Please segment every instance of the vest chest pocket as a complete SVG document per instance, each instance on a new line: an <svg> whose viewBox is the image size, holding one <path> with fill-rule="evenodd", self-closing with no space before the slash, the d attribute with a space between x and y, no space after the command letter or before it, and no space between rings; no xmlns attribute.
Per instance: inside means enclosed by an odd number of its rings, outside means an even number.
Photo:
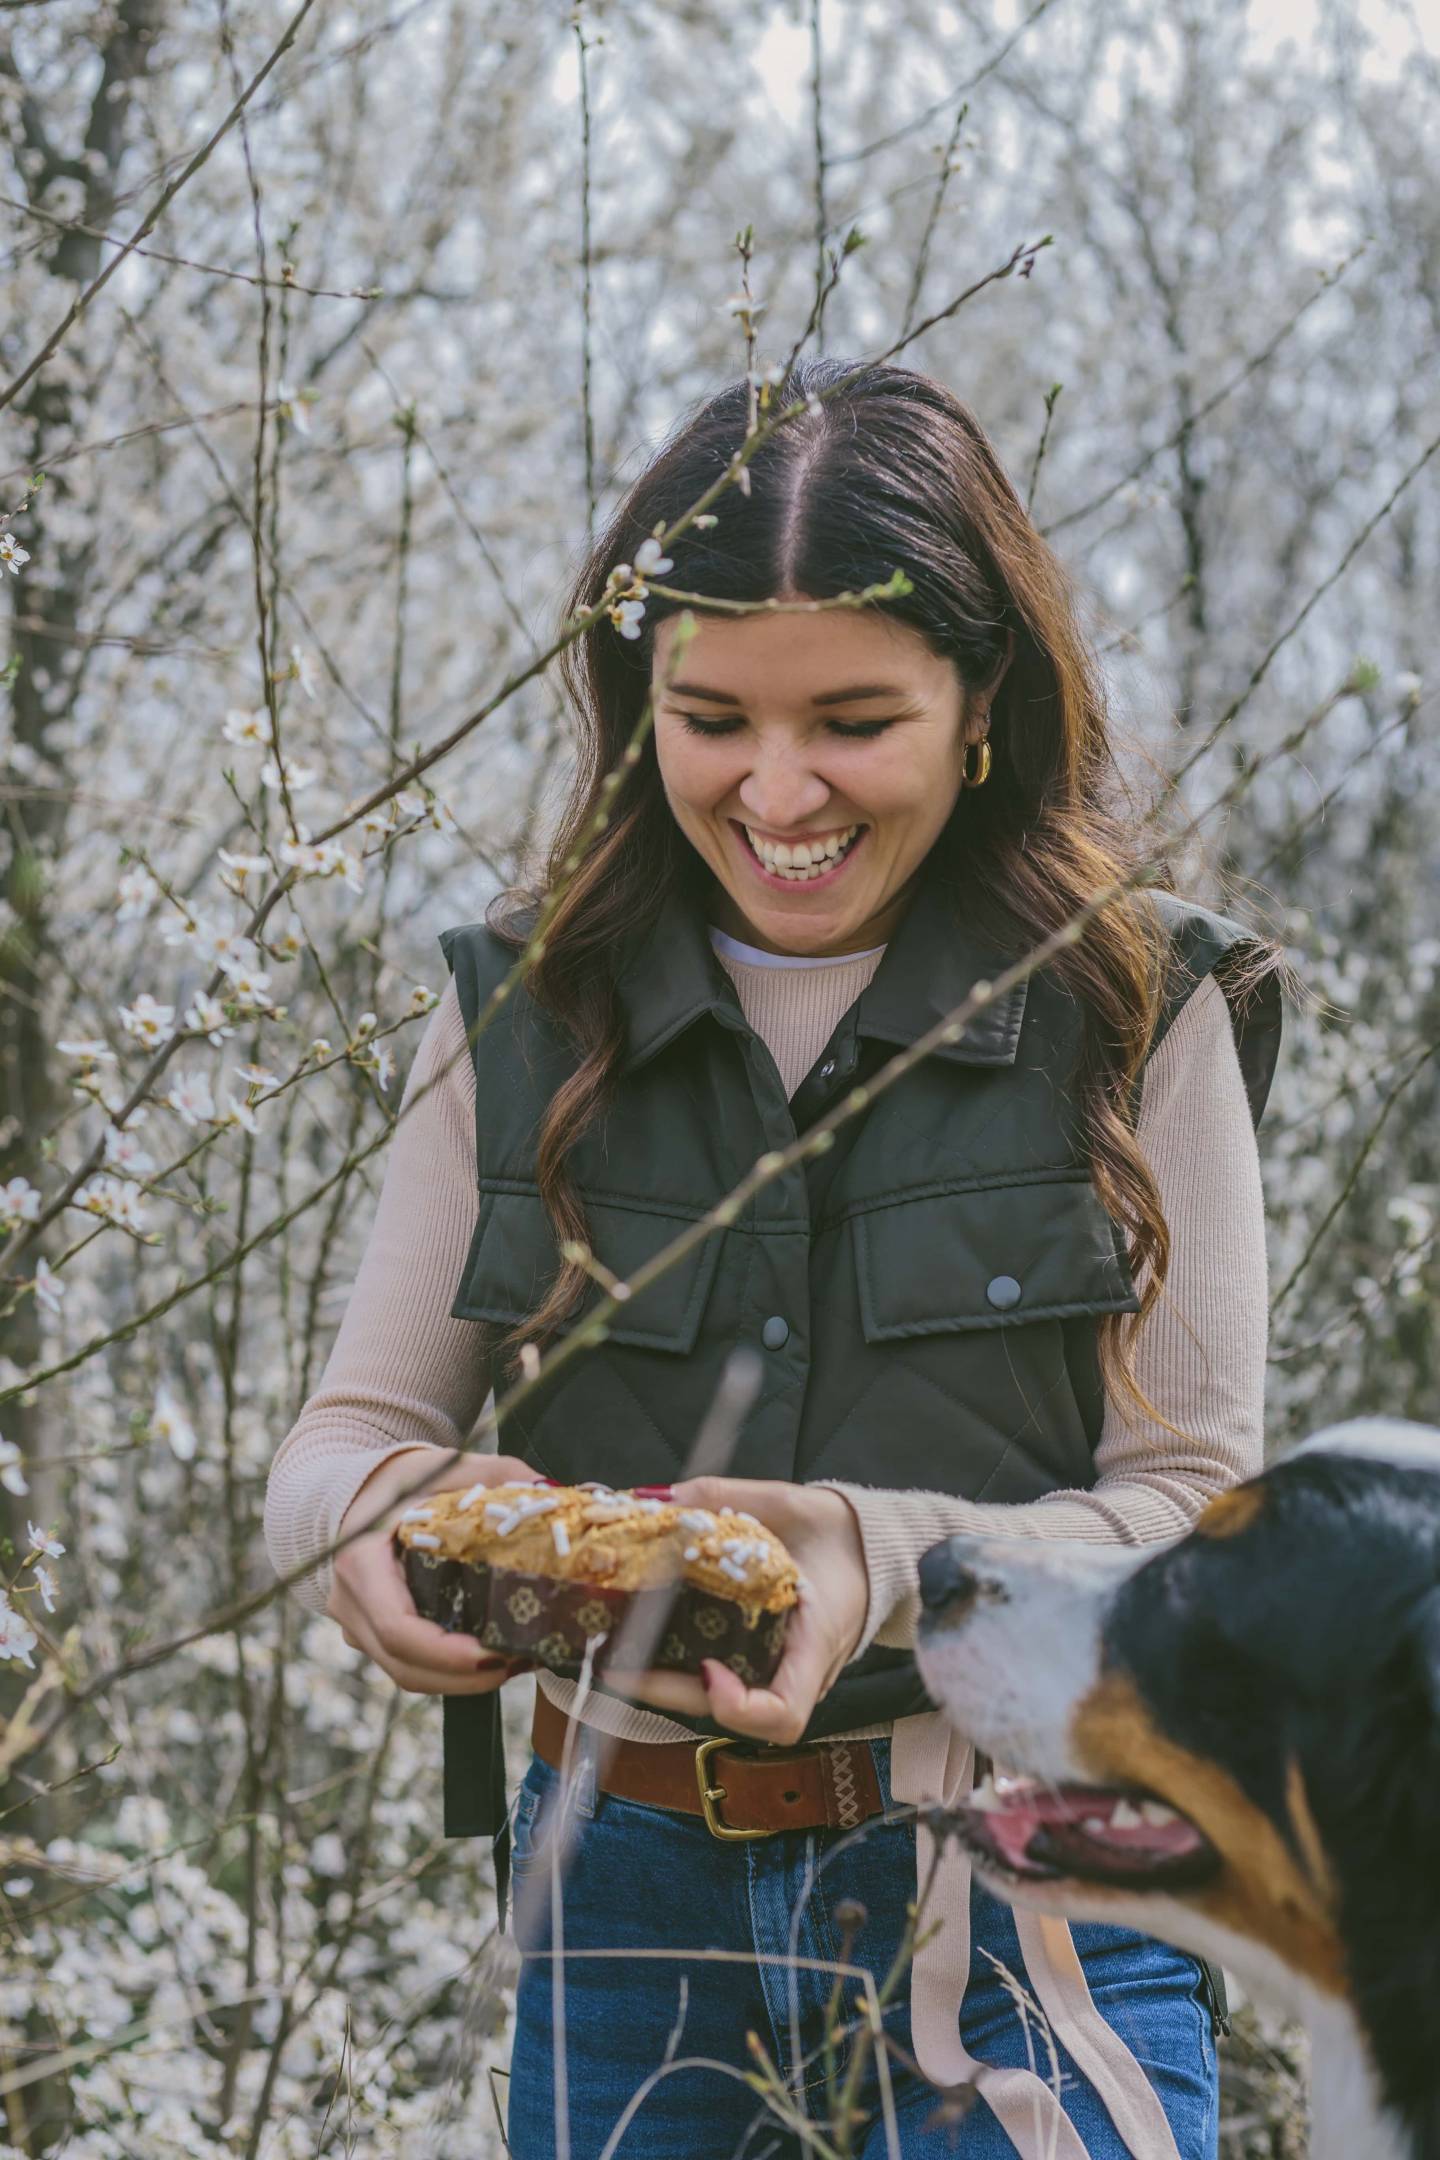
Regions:
<svg viewBox="0 0 1440 2160"><path fill-rule="evenodd" d="M1139 1308L1138 1297L1113 1224L1087 1179L1053 1178L913 1195L859 1212L853 1217L858 1294L863 1333L869 1342L897 1340L956 1330L979 1330Z"/></svg>
<svg viewBox="0 0 1440 2160"><path fill-rule="evenodd" d="M557 1241L537 1188L511 1186L482 1189L478 1218L451 1316L514 1325L538 1308L561 1265ZM654 1282L620 1306L605 1326L613 1342L686 1355L693 1349L718 1265L725 1231L711 1232ZM662 1210L584 1195L591 1251L618 1279L627 1280L702 1213ZM590 1287L565 1325L574 1328L603 1296L599 1284Z"/></svg>

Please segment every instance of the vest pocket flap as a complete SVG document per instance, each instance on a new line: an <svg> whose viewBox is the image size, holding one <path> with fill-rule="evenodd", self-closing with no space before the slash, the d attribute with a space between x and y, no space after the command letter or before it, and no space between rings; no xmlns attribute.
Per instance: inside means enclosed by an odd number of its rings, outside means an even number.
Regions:
<svg viewBox="0 0 1440 2160"><path fill-rule="evenodd" d="M1117 1244L1119 1234L1088 1182L1050 1180L926 1195L859 1213L853 1220L862 1329L868 1341L906 1338L944 1331L981 1329L1138 1308L1132 1277Z"/></svg>
<svg viewBox="0 0 1440 2160"><path fill-rule="evenodd" d="M514 1325L540 1306L561 1265L556 1238L538 1192L494 1191L481 1194L481 1211L451 1316ZM687 1354L693 1349L716 1271L724 1232L712 1232L653 1283L622 1304L605 1325L614 1342ZM695 1220L585 1197L591 1252L613 1274L624 1282ZM572 1329L605 1294L593 1283L564 1326Z"/></svg>

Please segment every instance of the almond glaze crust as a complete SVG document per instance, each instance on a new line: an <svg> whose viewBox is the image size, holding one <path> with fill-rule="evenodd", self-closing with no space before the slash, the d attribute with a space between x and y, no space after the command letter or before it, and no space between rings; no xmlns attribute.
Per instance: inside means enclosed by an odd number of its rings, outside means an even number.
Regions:
<svg viewBox="0 0 1440 2160"><path fill-rule="evenodd" d="M654 1588L675 1580L743 1606L749 1615L783 1613L798 1602L796 1565L778 1539L747 1512L691 1508L594 1484L570 1486L518 1483L444 1490L428 1495L400 1515L393 1534L398 1543L448 1559L622 1591Z"/></svg>

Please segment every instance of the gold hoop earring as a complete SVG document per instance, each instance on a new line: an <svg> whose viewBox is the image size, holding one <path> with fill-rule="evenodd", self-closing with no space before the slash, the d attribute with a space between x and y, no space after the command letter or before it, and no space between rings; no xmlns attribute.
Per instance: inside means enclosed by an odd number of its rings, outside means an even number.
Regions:
<svg viewBox="0 0 1440 2160"><path fill-rule="evenodd" d="M962 787L980 787L988 779L992 762L992 756L988 737L981 737L978 745L979 751L978 768L974 778L969 775L969 745L966 746L962 761Z"/></svg>

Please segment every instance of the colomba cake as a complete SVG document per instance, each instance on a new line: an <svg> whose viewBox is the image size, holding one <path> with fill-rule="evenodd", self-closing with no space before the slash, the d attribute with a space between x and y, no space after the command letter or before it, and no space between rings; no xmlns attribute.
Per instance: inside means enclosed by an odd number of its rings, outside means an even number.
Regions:
<svg viewBox="0 0 1440 2160"><path fill-rule="evenodd" d="M529 1657L559 1673L578 1674L590 1636L608 1639L596 1648L593 1668L599 1672L625 1614L637 1603L670 1601L651 1665L698 1674L703 1658L716 1658L750 1686L767 1684L781 1659L788 1614L798 1600L798 1570L780 1540L748 1512L691 1507L591 1481L579 1486L525 1483L446 1489L426 1495L399 1517L392 1533L418 1613L450 1630L471 1633L488 1649Z"/></svg>

